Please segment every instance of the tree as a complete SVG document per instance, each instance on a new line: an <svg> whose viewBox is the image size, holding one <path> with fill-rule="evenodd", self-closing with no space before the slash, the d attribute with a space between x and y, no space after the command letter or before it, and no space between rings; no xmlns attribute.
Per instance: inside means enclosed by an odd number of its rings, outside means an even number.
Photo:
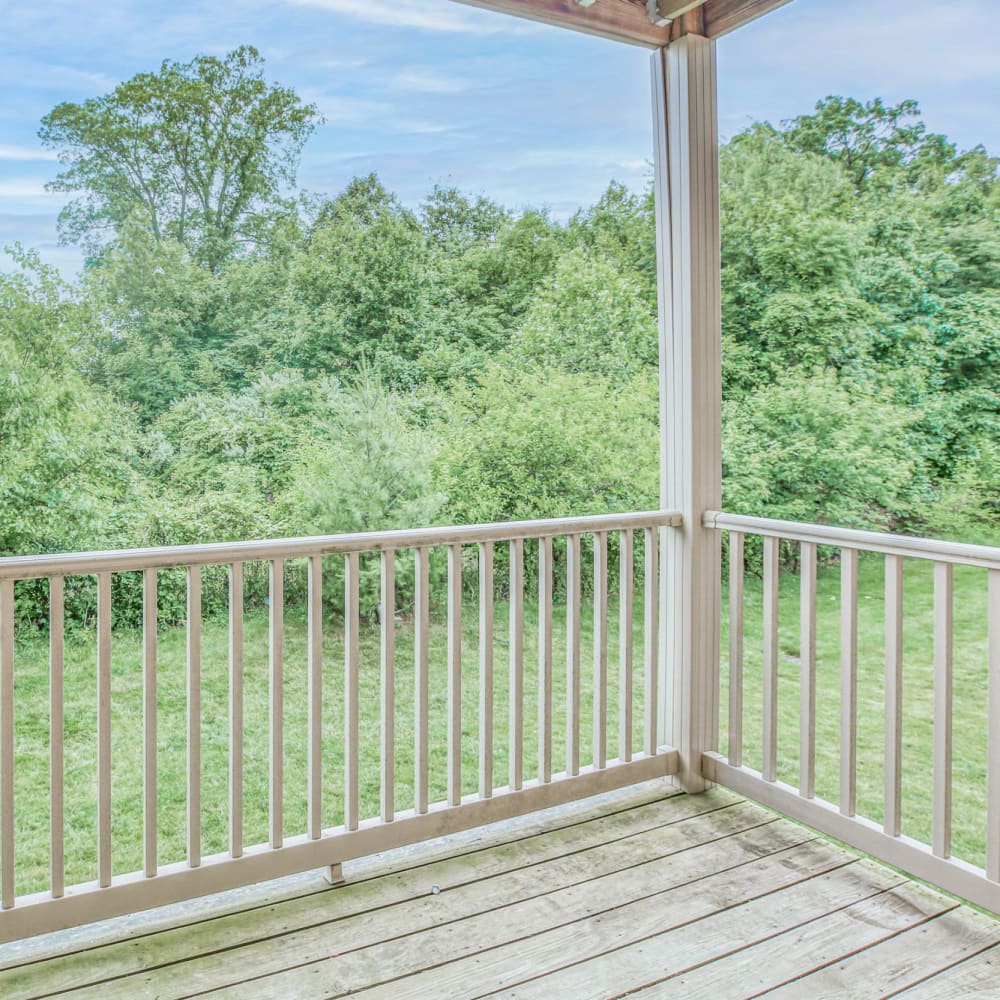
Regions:
<svg viewBox="0 0 1000 1000"><path fill-rule="evenodd" d="M50 190L82 194L63 211L60 222L63 238L97 251L132 217L139 217L158 239L173 238L216 267L243 243L261 240L271 215L281 210L283 190L294 182L299 153L319 118L315 106L303 103L292 90L264 81L263 59L254 47L242 46L222 58L199 56L188 63L165 61L157 73L140 73L107 95L80 103L61 103L43 119L39 136L45 145L58 151L65 170L50 184Z"/></svg>
<svg viewBox="0 0 1000 1000"><path fill-rule="evenodd" d="M570 371L599 373L621 381L656 365L658 348L654 302L649 301L639 280L614 261L576 249L564 254L557 263L551 279L542 286L525 318L511 348L513 355L537 365L558 366Z"/></svg>
<svg viewBox="0 0 1000 1000"><path fill-rule="evenodd" d="M23 269L21 273L0 274L0 467L0 554L15 555L90 548L127 543L133 519L137 477L133 468L135 432L127 412L107 394L87 384L76 368L76 351L83 330L98 321L89 305L73 296L54 270L41 265L36 255L17 252L14 259Z"/></svg>
<svg viewBox="0 0 1000 1000"><path fill-rule="evenodd" d="M939 134L928 133L920 118L918 102L906 100L889 107L879 98L863 103L855 99L831 96L817 103L814 114L798 117L785 124L784 136L789 145L798 150L823 155L843 166L857 190L861 190L879 171L904 166L910 168L912 176L918 176L922 167L955 160L955 147Z"/></svg>
<svg viewBox="0 0 1000 1000"><path fill-rule="evenodd" d="M425 237L417 218L387 191L375 175L353 180L341 195L323 206L305 244L291 261L288 307L294 318L297 361L305 370L320 373L352 369L364 358L379 366L393 382L406 382L407 363L415 361L422 348L428 302L428 257Z"/></svg>

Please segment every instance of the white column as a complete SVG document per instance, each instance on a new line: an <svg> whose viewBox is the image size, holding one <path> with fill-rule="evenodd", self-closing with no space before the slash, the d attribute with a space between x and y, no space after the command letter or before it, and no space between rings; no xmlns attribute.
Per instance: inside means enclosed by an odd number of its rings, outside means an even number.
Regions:
<svg viewBox="0 0 1000 1000"><path fill-rule="evenodd" d="M686 35L652 55L660 342L661 506L683 512L684 528L665 530L661 592L660 741L679 750L681 765L677 783L688 792L702 792L707 785L701 774L701 753L718 748L720 591L720 540L717 532L701 527L704 510L721 508L721 319L718 150L715 43L699 35Z"/></svg>

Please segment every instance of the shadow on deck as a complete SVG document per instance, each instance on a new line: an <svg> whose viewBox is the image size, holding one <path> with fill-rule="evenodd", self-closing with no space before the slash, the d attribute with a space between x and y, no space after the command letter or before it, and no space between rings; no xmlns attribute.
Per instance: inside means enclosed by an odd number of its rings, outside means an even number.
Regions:
<svg viewBox="0 0 1000 1000"><path fill-rule="evenodd" d="M698 797L683 796L661 780L419 846L345 864L346 885L332 890L317 872L0 948L0 993L6 1000L54 995L163 998L200 995L281 998L333 997L360 991L366 997L609 997L630 994L685 997L878 997L888 995L929 998L1000 995L1000 923L886 868L843 850L811 832L720 788Z"/></svg>

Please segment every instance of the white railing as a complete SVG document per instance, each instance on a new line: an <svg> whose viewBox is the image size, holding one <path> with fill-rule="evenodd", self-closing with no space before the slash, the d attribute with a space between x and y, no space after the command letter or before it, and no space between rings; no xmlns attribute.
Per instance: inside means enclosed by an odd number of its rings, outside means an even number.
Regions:
<svg viewBox="0 0 1000 1000"><path fill-rule="evenodd" d="M664 530L681 522L677 513L661 512L257 542L0 559L0 942L325 866L677 771L677 753L661 746L657 728L659 551ZM16 582L48 579L49 755L49 889L17 895L15 792L22 721L14 712L18 666ZM96 809L93 884L64 885L68 835L81 836L66 824L64 605L67 579L96 577L96 613L91 633L96 636ZM141 656L142 726L142 823L118 836L139 838L143 870L119 873L113 865L113 642L114 585L119 574L141 574ZM163 865L158 842L158 710L159 572L179 568L186 572L186 860ZM202 570L217 566L228 570L228 790L225 803L228 851L203 855L202 804L203 659ZM245 643L244 568L267 566L267 764L268 835L265 843L244 844ZM306 653L295 669L307 671L305 787L290 790L285 775L285 576L293 560L306 563ZM360 574L365 564L378 573L380 640L378 652L379 804L376 815L364 815L360 782L361 651ZM412 566L413 722L413 805L407 811L396 811L397 565ZM478 792L462 795L463 592L466 556L475 547L478 579ZM494 725L494 554L501 543L509 564L507 781L499 787L493 771L497 735ZM566 662L565 669L565 770L553 773L553 540L565 545ZM537 693L537 768L525 760L525 542L538 567L538 657L531 681ZM324 804L331 768L324 764L324 688L343 685L342 825L325 826ZM608 533L619 539L618 745L615 760L608 755ZM581 747L581 617L582 536L592 539L592 737L589 757ZM341 567L344 591L342 680L333 678L324 664L324 632L331 628L322 595L332 556ZM637 532L642 544L643 679L634 686L634 542ZM447 690L431 689L431 626L444 617ZM290 793L307 797L305 828L289 838L283 804ZM444 603L432 596L431 552L439 547L448 553ZM433 746L428 725L431 701L446 700L446 746ZM446 797L431 802L431 755L446 757ZM633 746L632 705L640 685L645 722L641 748Z"/></svg>
<svg viewBox="0 0 1000 1000"><path fill-rule="evenodd" d="M987 547L709 512L703 524L729 534L729 670L727 754L706 753L703 764L707 777L762 802L870 854L986 908L1000 912L1000 549ZM954 569L957 565L985 569L984 650L974 675L979 683L974 697L985 701L984 751L978 763L987 776L973 796L986 862L982 868L952 856L954 649ZM904 686L911 683L904 670L904 563L908 559L933 563L932 647L933 675L932 738L921 754L932 759L931 773L920 778L931 783L930 835L925 842L908 835L903 814ZM883 788L879 822L858 813L859 552L884 556L884 719ZM836 803L817 798L817 564L824 547L833 547L839 560L839 706L821 706L839 712L839 745L819 748L826 759L837 758L839 793ZM761 744L751 744L761 763L759 772L744 764L745 666L745 539L762 538ZM795 553L799 561L798 740L779 725L779 559L783 543ZM798 785L779 780L780 764L798 746ZM910 767L919 755L910 748Z"/></svg>

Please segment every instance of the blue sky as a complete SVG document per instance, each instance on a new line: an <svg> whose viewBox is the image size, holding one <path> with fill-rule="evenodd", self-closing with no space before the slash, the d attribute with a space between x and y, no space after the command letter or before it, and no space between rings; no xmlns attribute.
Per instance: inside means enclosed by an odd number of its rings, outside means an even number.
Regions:
<svg viewBox="0 0 1000 1000"><path fill-rule="evenodd" d="M561 218L596 199L612 177L638 188L646 182L651 147L648 52L438 0L0 0L0 246L18 240L41 249L44 258L71 273L79 261L74 249L57 247L54 222L62 201L43 188L59 168L35 137L41 116L62 100L80 101L106 92L138 71L156 68L164 58L186 60L199 53L221 54L245 42L257 46L267 58L269 74L317 104L327 120L305 150L299 177L301 186L314 192L336 193L354 175L375 170L406 203L415 206L436 182L490 195L512 206L547 206ZM779 120L809 111L827 93L920 101L928 128L946 133L963 148L979 143L1000 154L1000 5L993 0L879 0L795 0L787 6L719 42L720 130L725 139L755 119Z"/></svg>

